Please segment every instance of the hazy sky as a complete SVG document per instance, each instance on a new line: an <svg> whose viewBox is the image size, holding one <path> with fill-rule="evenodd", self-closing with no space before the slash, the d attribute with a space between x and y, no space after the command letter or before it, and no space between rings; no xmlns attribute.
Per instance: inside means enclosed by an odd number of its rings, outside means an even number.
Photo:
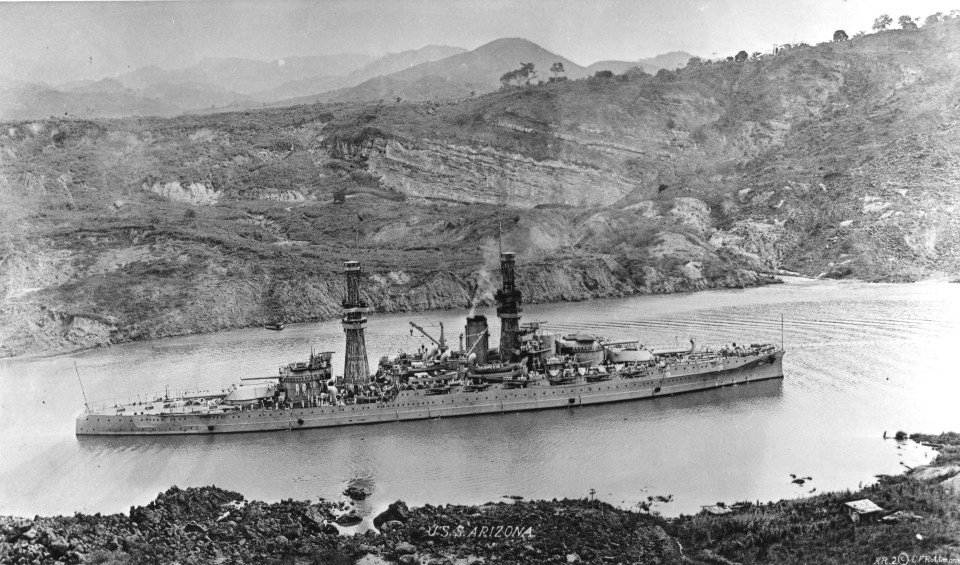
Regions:
<svg viewBox="0 0 960 565"><path fill-rule="evenodd" d="M51 82L110 76L150 64L170 69L187 66L204 57L241 57L270 60L287 56L355 52L379 55L436 43L472 49L499 37L523 37L583 65L606 59L633 60L679 49L706 57L727 56L745 48L748 52L769 50L774 43L817 42L829 40L836 28L852 33L869 29L878 14L922 16L960 7L960 0L795 0L784 2L769 0L531 0L435 0L267 1L91 2L0 2L0 77Z"/></svg>

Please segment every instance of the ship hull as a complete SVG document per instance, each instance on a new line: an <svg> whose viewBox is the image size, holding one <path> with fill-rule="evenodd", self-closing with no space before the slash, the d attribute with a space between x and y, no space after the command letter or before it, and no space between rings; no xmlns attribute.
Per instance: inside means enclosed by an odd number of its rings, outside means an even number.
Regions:
<svg viewBox="0 0 960 565"><path fill-rule="evenodd" d="M737 385L783 377L782 366L783 351L750 357L734 357L653 369L645 376L627 379L616 378L598 382L581 382L563 385L551 385L545 380L535 382L524 388L504 388L495 384L486 390L468 392L454 391L441 395L426 395L423 390L403 390L391 401L378 403L277 410L247 410L238 413L138 414L83 413L76 420L76 435L165 435L216 434L292 430L334 427L562 408L646 399Z"/></svg>

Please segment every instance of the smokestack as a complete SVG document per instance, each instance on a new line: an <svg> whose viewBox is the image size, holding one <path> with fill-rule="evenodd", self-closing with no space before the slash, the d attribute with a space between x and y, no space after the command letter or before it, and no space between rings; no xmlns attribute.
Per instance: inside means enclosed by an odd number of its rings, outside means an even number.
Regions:
<svg viewBox="0 0 960 565"><path fill-rule="evenodd" d="M360 263L356 261L345 261L344 266L344 272L346 276L346 296L342 303L342 322L346 336L346 342L344 376L345 382L357 385L367 384L369 380L369 367L364 332L367 321L365 314L368 310L367 303L360 298L360 278L361 270Z"/></svg>
<svg viewBox="0 0 960 565"><path fill-rule="evenodd" d="M515 356L514 352L519 349L519 335L521 295L515 284L515 252L503 252L500 260L502 287L495 295L497 306L497 315L500 319L501 326L500 349L501 362L512 362Z"/></svg>
<svg viewBox="0 0 960 565"><path fill-rule="evenodd" d="M478 315L467 318L466 331L466 343L467 351L473 348L472 352L476 354L476 359L478 364L483 364L487 363L488 335L486 332L488 328L486 316ZM478 340L480 343L473 347Z"/></svg>

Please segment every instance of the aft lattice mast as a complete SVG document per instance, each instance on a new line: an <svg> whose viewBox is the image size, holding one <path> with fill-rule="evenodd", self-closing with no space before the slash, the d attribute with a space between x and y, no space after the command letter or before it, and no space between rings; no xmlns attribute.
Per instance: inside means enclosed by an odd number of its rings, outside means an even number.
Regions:
<svg viewBox="0 0 960 565"><path fill-rule="evenodd" d="M357 385L367 384L369 380L369 366L365 344L365 335L367 303L360 298L360 281L361 267L358 261L345 261L344 266L344 272L346 276L346 296L342 303L343 309L342 322L346 336L344 375L345 382Z"/></svg>
<svg viewBox="0 0 960 565"><path fill-rule="evenodd" d="M516 357L519 350L519 337L521 292L516 288L515 273L515 252L503 252L501 256L501 268L502 288L496 292L495 297L497 304L497 315L500 319L501 325L500 348L500 357L502 362L510 362Z"/></svg>

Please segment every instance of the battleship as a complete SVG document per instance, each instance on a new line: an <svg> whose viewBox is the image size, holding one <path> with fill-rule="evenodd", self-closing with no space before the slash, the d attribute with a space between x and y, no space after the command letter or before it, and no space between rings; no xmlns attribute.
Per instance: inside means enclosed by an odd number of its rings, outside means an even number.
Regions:
<svg viewBox="0 0 960 565"><path fill-rule="evenodd" d="M185 435L298 430L564 408L647 399L782 378L783 347L768 343L704 347L691 340L689 347L646 347L637 340L610 341L587 333L556 335L537 322L521 323L521 292L517 286L514 253L504 251L500 258L501 288L494 294L501 328L499 347L489 348L490 334L485 316L468 316L458 349L446 344L442 326L438 340L417 324L410 324L433 342L431 347L381 358L376 371L371 375L364 335L369 307L361 295L361 265L355 261L344 262L346 290L342 305L342 323L345 334L344 375L333 375L332 352L311 352L307 360L282 366L276 376L247 377L224 391L165 394L129 402L95 406L88 403L76 420L76 435Z"/></svg>

